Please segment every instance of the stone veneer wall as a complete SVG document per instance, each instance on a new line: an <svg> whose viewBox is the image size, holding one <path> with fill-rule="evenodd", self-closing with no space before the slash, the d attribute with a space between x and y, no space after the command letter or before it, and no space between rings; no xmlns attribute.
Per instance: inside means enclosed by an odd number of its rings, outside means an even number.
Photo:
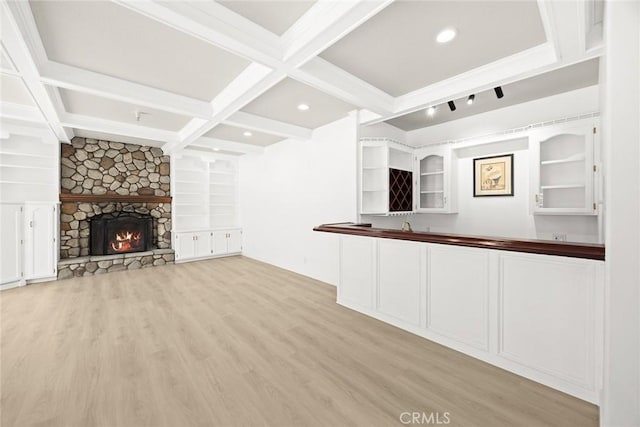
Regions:
<svg viewBox="0 0 640 427"><path fill-rule="evenodd" d="M159 148L75 137L70 144L61 144L61 194L110 195L170 196L170 169L169 156L165 156ZM77 276L104 272L112 270L101 267L92 271L93 265L89 256L89 221L93 216L116 211L135 212L142 214L150 214L154 219L153 235L157 253L151 259L147 253L145 261L162 259L167 262L173 262L173 253L171 249L171 203L79 202L62 202L60 212L60 257L59 270L68 278L70 270ZM111 263L103 256L99 261L106 266L125 265L123 255L114 255ZM136 258L133 253L126 260ZM84 257L88 259L71 260L78 257ZM138 261L130 268L137 268Z"/></svg>

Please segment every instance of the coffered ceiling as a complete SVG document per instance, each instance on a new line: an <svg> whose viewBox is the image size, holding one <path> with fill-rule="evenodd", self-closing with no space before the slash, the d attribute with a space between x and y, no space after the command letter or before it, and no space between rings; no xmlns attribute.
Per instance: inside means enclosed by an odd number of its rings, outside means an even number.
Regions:
<svg viewBox="0 0 640 427"><path fill-rule="evenodd" d="M553 1L393 1L389 0L309 1L106 1L22 1L0 0L2 31L0 57L1 76L1 120L45 123L61 142L76 135L127 141L144 141L173 153L184 149L213 150L228 154L255 152L284 139L304 140L311 137L313 130L357 110L362 123L390 122L407 129L422 125L412 114L429 106L508 85L600 56L603 51L597 35L598 28L588 17L594 4L585 0ZM549 79L528 80L529 94L543 94ZM446 44L434 41L439 32L445 28L454 28L458 36ZM575 83L567 79L566 88ZM297 109L306 103L308 110Z"/></svg>

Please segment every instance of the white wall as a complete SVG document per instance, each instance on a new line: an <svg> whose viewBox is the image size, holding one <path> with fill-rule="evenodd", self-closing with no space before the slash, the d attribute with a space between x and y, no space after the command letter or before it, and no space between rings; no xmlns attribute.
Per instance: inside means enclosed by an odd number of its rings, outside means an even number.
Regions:
<svg viewBox="0 0 640 427"><path fill-rule="evenodd" d="M602 426L640 426L640 196L640 2L607 1L605 5L605 62L603 116L605 133L604 144L607 169L606 182L607 229L606 248L605 359L604 391L600 421Z"/></svg>
<svg viewBox="0 0 640 427"><path fill-rule="evenodd" d="M402 221L410 221L415 231L427 231L518 238L551 239L554 232L566 234L569 241L597 243L599 238L597 217L583 216L553 216L531 215L530 210L530 169L527 133L523 132L504 142L489 144L483 137L480 144L469 141L454 146L459 157L457 166L458 214L447 215L439 214L417 214L399 217L362 216L362 220L384 228L400 228ZM599 90L596 86L573 91L438 125L409 132L407 136L408 143L415 146L438 142L444 140L479 136L539 122L573 116L598 111ZM514 153L514 197L473 198L473 157Z"/></svg>
<svg viewBox="0 0 640 427"><path fill-rule="evenodd" d="M256 259L335 285L338 281L338 236L311 231L314 227L323 223L350 221L355 221L357 213L356 159L357 123L354 115L314 130L311 141L285 141L266 148L264 154L251 154L243 156L240 161L240 194L241 222L243 229L243 254Z"/></svg>

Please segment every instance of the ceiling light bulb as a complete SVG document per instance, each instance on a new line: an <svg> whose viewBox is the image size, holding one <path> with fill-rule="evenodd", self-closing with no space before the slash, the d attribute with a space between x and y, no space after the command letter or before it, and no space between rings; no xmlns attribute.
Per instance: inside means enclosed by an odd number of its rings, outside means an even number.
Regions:
<svg viewBox="0 0 640 427"><path fill-rule="evenodd" d="M247 137L253 136L252 135L252 133L250 131L246 131L242 134Z"/></svg>
<svg viewBox="0 0 640 427"><path fill-rule="evenodd" d="M473 94L469 96L467 101L467 105L471 105L473 104L475 99L475 95Z"/></svg>
<svg viewBox="0 0 640 427"><path fill-rule="evenodd" d="M220 149L216 147L212 149L214 150L212 151L219 151Z"/></svg>
<svg viewBox="0 0 640 427"><path fill-rule="evenodd" d="M300 104L296 107L301 111L306 111L310 109L309 105L302 103L304 104Z"/></svg>
<svg viewBox="0 0 640 427"><path fill-rule="evenodd" d="M439 33L438 34L436 38L437 42L442 43L446 43L451 41L456 37L457 33L456 29L450 27L444 29Z"/></svg>
<svg viewBox="0 0 640 427"><path fill-rule="evenodd" d="M435 113L435 107L432 106L427 109L427 113L429 116L433 116Z"/></svg>

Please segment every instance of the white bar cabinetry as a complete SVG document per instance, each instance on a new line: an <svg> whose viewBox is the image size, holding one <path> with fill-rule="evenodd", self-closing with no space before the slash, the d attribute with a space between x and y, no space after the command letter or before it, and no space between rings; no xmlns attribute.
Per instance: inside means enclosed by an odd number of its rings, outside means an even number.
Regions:
<svg viewBox="0 0 640 427"><path fill-rule="evenodd" d="M340 235L340 280L338 290L338 303L459 351L533 380L594 403L599 403L602 376L604 267L603 261L448 245L359 236Z"/></svg>

